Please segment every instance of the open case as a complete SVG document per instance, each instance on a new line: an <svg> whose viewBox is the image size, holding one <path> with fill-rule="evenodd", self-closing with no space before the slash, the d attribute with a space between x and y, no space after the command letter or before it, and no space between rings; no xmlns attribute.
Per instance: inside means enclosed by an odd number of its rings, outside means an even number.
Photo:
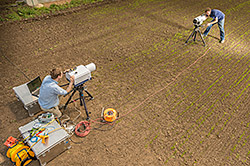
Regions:
<svg viewBox="0 0 250 166"><path fill-rule="evenodd" d="M30 117L31 116L32 116L40 111L39 105L38 104L39 90L42 83L39 75L38 77L37 77L31 81L21 85L13 88L13 89L15 93L17 98L24 104L24 108L28 111Z"/></svg>

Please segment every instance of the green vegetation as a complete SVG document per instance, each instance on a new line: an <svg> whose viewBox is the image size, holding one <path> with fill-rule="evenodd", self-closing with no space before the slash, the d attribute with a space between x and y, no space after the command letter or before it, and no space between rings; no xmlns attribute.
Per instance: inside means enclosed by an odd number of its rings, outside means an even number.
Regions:
<svg viewBox="0 0 250 166"><path fill-rule="evenodd" d="M13 21L25 19L32 18L40 16L51 13L56 13L57 11L61 11L70 8L72 8L81 6L85 4L94 3L104 1L102 0L73 0L69 3L67 3L60 5L53 4L48 7L44 7L38 8L34 7L30 7L26 5L18 5L18 6L14 8L10 8L10 12L9 13L4 15L5 16L0 16L0 21L7 21L11 20Z"/></svg>
<svg viewBox="0 0 250 166"><path fill-rule="evenodd" d="M13 11L9 14L7 15L6 16L7 21L9 19L16 21L14 20L20 20L20 18L18 14Z"/></svg>

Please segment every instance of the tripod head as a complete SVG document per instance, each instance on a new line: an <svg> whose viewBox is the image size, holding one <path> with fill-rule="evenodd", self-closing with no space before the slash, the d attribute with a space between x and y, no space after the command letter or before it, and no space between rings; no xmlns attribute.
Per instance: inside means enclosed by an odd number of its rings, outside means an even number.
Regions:
<svg viewBox="0 0 250 166"><path fill-rule="evenodd" d="M66 96L74 91L80 91L78 92L85 90L87 90L87 86L84 86L84 84L80 84L80 85L72 87L74 88L62 97L66 97ZM67 84L66 83L66 85L67 85Z"/></svg>
<svg viewBox="0 0 250 166"><path fill-rule="evenodd" d="M194 24L195 28L199 28L200 26L202 28L206 25L201 24L203 25L195 25Z"/></svg>

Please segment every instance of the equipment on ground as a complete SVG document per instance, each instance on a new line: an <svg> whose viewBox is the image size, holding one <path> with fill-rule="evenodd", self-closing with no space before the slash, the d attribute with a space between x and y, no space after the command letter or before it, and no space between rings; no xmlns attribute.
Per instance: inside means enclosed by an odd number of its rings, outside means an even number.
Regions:
<svg viewBox="0 0 250 166"><path fill-rule="evenodd" d="M112 108L108 108L104 110L104 107L101 114L101 118L102 117L104 121L109 122L114 122L119 116L118 110L117 112L116 110Z"/></svg>
<svg viewBox="0 0 250 166"><path fill-rule="evenodd" d="M11 146L7 151L6 156L11 159L12 162L15 163L16 166L25 166L31 163L34 158L35 160L35 155L33 151L29 147L24 144L19 142Z"/></svg>
<svg viewBox="0 0 250 166"><path fill-rule="evenodd" d="M49 112L42 114L38 117L39 122L42 123L47 123L54 119L54 114Z"/></svg>
<svg viewBox="0 0 250 166"><path fill-rule="evenodd" d="M42 82L41 81L40 76L39 76L34 79L30 81L19 86L13 88L14 91L18 100L22 100L20 101L24 104L24 108L28 111L30 117L31 116L32 116L40 111L40 109L38 103L37 104L39 94L39 90Z"/></svg>
<svg viewBox="0 0 250 166"><path fill-rule="evenodd" d="M34 152L34 156L37 158L40 163L40 165L44 166L45 165L50 161L66 150L71 148L69 141L69 135L59 124L55 119L52 120L47 123L41 123L38 119L34 119L36 120L30 122L27 124L23 126L19 127L19 131L20 131L23 138L24 138L23 142Z"/></svg>
<svg viewBox="0 0 250 166"><path fill-rule="evenodd" d="M82 121L76 125L75 130L75 134L80 137L84 137L88 135L91 129L90 122L86 121Z"/></svg>
<svg viewBox="0 0 250 166"><path fill-rule="evenodd" d="M68 81L70 81L70 77L73 76L75 77L74 81L74 85L75 87L79 86L83 84L89 80L91 79L91 72L97 69L96 68L96 67L94 63L91 63L87 65L86 66L82 65L76 67L72 69L69 70L71 71L66 72L66 77Z"/></svg>
<svg viewBox="0 0 250 166"><path fill-rule="evenodd" d="M6 142L4 144L5 146L10 147L18 142L19 141L15 138L11 136L6 140Z"/></svg>

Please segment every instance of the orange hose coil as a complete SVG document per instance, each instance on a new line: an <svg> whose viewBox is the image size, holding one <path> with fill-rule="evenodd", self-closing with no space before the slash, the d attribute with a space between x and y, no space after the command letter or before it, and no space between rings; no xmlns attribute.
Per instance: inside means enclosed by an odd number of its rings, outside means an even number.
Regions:
<svg viewBox="0 0 250 166"><path fill-rule="evenodd" d="M82 121L76 125L75 129L75 133L77 136L84 137L88 135L91 129L90 124L90 122L86 121ZM81 125L82 127L84 124L84 130L82 130L84 131L80 130Z"/></svg>

